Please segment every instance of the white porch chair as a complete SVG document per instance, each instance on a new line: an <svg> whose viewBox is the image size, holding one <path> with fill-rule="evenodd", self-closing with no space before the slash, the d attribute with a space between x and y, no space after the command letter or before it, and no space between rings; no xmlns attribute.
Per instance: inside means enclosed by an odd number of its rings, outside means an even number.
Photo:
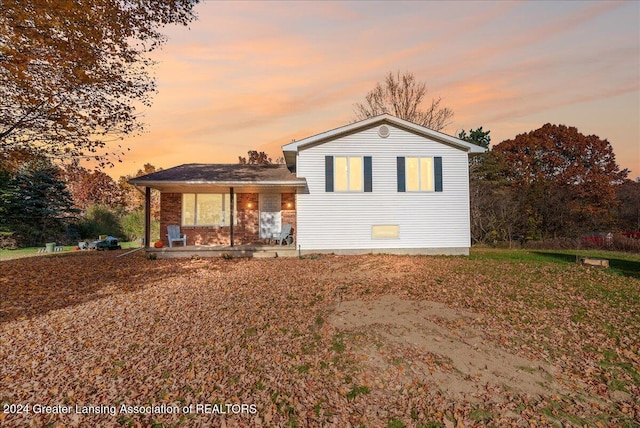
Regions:
<svg viewBox="0 0 640 428"><path fill-rule="evenodd" d="M283 244L290 245L293 241L293 237L291 233L292 228L292 224L283 224L280 234L274 233L272 239L276 241L277 245L281 245Z"/></svg>
<svg viewBox="0 0 640 428"><path fill-rule="evenodd" d="M180 226L176 225L170 225L168 226L167 227L168 233L167 235L169 243L169 247L172 247L173 242L179 241L183 241L183 246L187 246L186 242L187 236L186 234L181 234L180 231Z"/></svg>

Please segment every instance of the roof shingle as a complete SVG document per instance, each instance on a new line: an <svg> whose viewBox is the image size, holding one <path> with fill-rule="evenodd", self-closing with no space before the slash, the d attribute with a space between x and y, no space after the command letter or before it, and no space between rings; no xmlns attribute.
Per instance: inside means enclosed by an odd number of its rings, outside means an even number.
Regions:
<svg viewBox="0 0 640 428"><path fill-rule="evenodd" d="M218 164L185 164L129 180L131 184L139 185L167 183L179 183L206 184L227 183L249 184L272 183L298 185L305 182L303 178L298 178L287 169L286 165L277 164L273 165Z"/></svg>

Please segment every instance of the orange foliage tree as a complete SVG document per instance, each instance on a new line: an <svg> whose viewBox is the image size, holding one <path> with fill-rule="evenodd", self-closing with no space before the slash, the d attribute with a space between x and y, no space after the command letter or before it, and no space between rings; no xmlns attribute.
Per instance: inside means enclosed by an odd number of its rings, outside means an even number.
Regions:
<svg viewBox="0 0 640 428"><path fill-rule="evenodd" d="M103 166L112 163L111 159L120 157L124 151L106 152L106 143L142 129L136 107L150 105L155 83L149 72L153 64L147 53L164 43L165 37L158 31L162 26L172 23L186 24L194 18L193 6L199 0L95 0L88 2L76 0L34 1L2 0L0 17L0 150L31 148L54 158L92 157Z"/></svg>
<svg viewBox="0 0 640 428"><path fill-rule="evenodd" d="M504 141L493 148L495 153L502 158L503 172L507 181L520 190L517 194L522 212L526 217L526 234L531 238L544 238L577 235L589 231L595 231L611 228L615 221L616 188L626 177L629 171L620 169L616 162L613 148L607 140L594 135L583 135L574 127L546 124L539 129L518 135L514 139Z"/></svg>
<svg viewBox="0 0 640 428"><path fill-rule="evenodd" d="M92 171L80 166L76 160L64 168L64 175L67 183L67 187L71 193L76 207L82 210L86 210L90 206L96 204L106 205L112 207L122 205L122 190L110 176L101 171Z"/></svg>

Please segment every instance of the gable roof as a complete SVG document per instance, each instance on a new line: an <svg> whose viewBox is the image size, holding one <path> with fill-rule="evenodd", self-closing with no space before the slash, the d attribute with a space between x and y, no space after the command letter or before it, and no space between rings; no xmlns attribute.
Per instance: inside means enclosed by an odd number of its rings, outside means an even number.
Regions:
<svg viewBox="0 0 640 428"><path fill-rule="evenodd" d="M298 178L288 170L286 166L281 164L269 165L223 164L185 164L128 180L133 185L153 187L161 186L190 184L195 185L222 185L226 186L243 185L276 186L306 186L306 180Z"/></svg>
<svg viewBox="0 0 640 428"><path fill-rule="evenodd" d="M287 165L290 168L295 165L296 159L295 154L299 151L311 146L319 144L383 124L388 124L413 133L448 145L459 149L469 153L482 153L487 152L485 148L479 146L454 137L413 123L396 117L389 114L383 114L360 121L359 121L296 141L282 146L282 148Z"/></svg>

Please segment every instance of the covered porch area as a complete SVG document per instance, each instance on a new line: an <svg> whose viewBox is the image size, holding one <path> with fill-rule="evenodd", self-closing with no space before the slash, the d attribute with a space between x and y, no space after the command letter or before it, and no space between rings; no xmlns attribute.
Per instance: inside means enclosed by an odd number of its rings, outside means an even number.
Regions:
<svg viewBox="0 0 640 428"><path fill-rule="evenodd" d="M170 257L187 257L195 255L217 256L228 253L232 256L245 256L257 254L272 254L275 249L268 249L270 239L284 231L292 230L287 243L295 243L296 225L296 194L306 188L306 181L296 177L282 165L188 164L129 180L131 184L145 190L145 246L149 253ZM151 235L151 188L160 191L160 240L163 244L162 248L155 248ZM174 242L171 246L167 234L169 226L179 226L180 237L186 237L186 242ZM277 250L283 255L287 252L282 247Z"/></svg>

